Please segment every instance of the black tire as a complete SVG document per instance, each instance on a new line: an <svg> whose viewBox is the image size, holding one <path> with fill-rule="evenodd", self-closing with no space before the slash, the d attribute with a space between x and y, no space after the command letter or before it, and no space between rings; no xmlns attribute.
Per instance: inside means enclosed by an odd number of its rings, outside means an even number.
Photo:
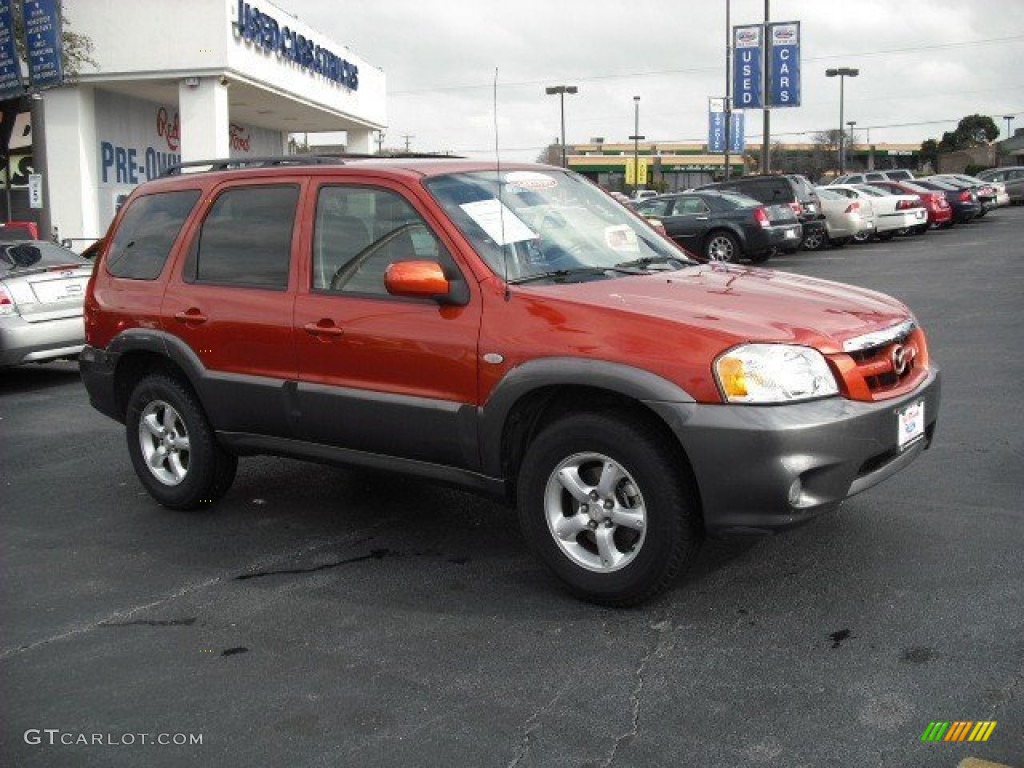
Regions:
<svg viewBox="0 0 1024 768"><path fill-rule="evenodd" d="M858 244L870 242L875 237L875 233L872 229L871 231L863 231L859 232L853 236L853 241Z"/></svg>
<svg viewBox="0 0 1024 768"><path fill-rule="evenodd" d="M137 475L149 494L164 507L181 510L190 510L210 506L231 487L237 468L237 457L225 451L218 443L206 416L191 389L172 377L162 374L153 374L139 382L130 396L126 413L126 432L129 454Z"/></svg>
<svg viewBox="0 0 1024 768"><path fill-rule="evenodd" d="M846 246L852 239L852 237L842 237L838 238L829 238L829 242L831 246L839 248Z"/></svg>
<svg viewBox="0 0 1024 768"><path fill-rule="evenodd" d="M703 255L708 261L735 262L741 257L741 251L738 241L735 236L724 230L717 230L710 233L706 238L703 249Z"/></svg>
<svg viewBox="0 0 1024 768"><path fill-rule="evenodd" d="M815 228L808 231L801 244L804 249L810 251L815 251L821 249L825 244L827 237L826 232L819 228Z"/></svg>
<svg viewBox="0 0 1024 768"><path fill-rule="evenodd" d="M642 423L606 411L569 415L544 429L529 447L518 478L518 509L523 535L535 553L574 594L588 601L611 606L626 606L641 603L668 587L695 556L702 536L696 488L676 445ZM609 488L602 489L599 480L607 469ZM553 532L555 524L564 526L562 537ZM580 482L563 481L562 477L574 478ZM613 515L625 516L613 522ZM606 546L598 545L599 536Z"/></svg>

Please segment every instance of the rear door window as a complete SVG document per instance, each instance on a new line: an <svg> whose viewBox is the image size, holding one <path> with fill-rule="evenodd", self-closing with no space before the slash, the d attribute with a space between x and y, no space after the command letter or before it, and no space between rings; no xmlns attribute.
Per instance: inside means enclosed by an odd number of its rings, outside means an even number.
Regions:
<svg viewBox="0 0 1024 768"><path fill-rule="evenodd" d="M105 262L106 271L114 277L143 280L155 280L161 273L171 249L186 219L200 197L200 190L180 190L137 197L125 212L109 249Z"/></svg>
<svg viewBox="0 0 1024 768"><path fill-rule="evenodd" d="M297 184L233 187L219 194L211 206L198 236L194 241L185 266L185 281L190 282L223 284L275 289L287 289L294 224L300 188Z"/></svg>

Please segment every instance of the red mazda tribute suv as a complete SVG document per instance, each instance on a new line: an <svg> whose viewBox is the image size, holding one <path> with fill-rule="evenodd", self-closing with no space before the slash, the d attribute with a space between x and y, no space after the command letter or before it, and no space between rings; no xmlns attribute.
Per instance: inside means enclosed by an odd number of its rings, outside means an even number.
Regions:
<svg viewBox="0 0 1024 768"><path fill-rule="evenodd" d="M331 164L292 158L262 162L221 161L173 172L136 189L113 223L87 291L81 372L93 406L126 425L128 453L142 484L159 503L180 510L212 504L230 488L239 455L270 454L392 470L453 483L515 502L526 540L567 587L587 599L615 606L640 602L666 587L693 556L704 533L768 533L803 523L904 468L931 443L939 405L939 374L917 321L901 302L869 290L768 271L697 262L582 177L553 167L450 160L348 160Z"/></svg>

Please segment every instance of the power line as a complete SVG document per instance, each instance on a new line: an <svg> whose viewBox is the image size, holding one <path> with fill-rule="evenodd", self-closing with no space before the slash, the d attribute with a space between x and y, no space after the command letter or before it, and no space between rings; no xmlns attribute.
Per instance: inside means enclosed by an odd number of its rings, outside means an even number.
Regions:
<svg viewBox="0 0 1024 768"><path fill-rule="evenodd" d="M803 58L803 62L823 61L840 58L865 57L917 53L930 50L937 50L984 45L1005 44L1024 41L1024 34L1011 36L992 38L870 51L823 55ZM585 76L574 76L570 79L585 82L630 78L720 71L720 65L676 69L654 70L628 73ZM491 84L468 84L389 91L391 96L470 90L492 88ZM503 88L522 87L534 87L552 82L552 77L542 80L519 81L501 84Z"/></svg>

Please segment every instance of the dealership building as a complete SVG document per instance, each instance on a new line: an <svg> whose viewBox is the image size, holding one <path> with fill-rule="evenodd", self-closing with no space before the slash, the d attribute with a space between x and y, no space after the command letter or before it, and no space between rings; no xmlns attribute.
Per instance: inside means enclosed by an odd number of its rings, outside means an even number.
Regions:
<svg viewBox="0 0 1024 768"><path fill-rule="evenodd" d="M270 3L238 0L177 0L173 3L78 0L68 5L68 27L92 41L95 65L85 64L76 83L44 91L34 145L38 156L40 137L45 141L45 160L34 168L43 174L44 198L55 234L78 245L102 236L120 204L136 185L159 175L171 164L225 157L254 157L287 154L290 134L345 132L347 151L370 153L374 136L386 123L384 73L341 44Z"/></svg>

